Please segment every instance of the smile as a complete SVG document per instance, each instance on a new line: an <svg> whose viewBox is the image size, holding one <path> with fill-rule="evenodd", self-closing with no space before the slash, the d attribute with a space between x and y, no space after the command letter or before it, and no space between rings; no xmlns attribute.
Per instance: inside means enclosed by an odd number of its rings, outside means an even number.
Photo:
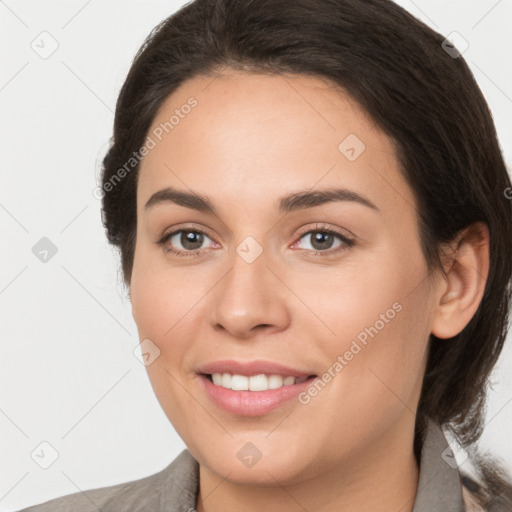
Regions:
<svg viewBox="0 0 512 512"><path fill-rule="evenodd" d="M216 373L216 374L199 374L203 390L212 403L224 411L240 416L254 417L266 414L294 399L312 383L316 376L288 377L261 374L252 376L248 376ZM216 384L214 379L221 383Z"/></svg>
<svg viewBox="0 0 512 512"><path fill-rule="evenodd" d="M280 375L271 375L261 374L249 376L225 373L214 373L208 376L213 383L217 386L238 391L248 390L251 391L266 391L272 389L278 389L284 386L288 386L303 382L309 378L307 376L299 377L290 376L284 377Z"/></svg>

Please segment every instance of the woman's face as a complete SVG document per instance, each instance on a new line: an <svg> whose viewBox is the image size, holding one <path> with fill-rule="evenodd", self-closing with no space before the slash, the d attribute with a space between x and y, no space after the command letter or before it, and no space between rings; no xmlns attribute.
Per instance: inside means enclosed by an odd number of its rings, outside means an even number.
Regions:
<svg viewBox="0 0 512 512"><path fill-rule="evenodd" d="M414 195L401 175L392 142L353 101L316 77L251 75L233 72L230 76L196 78L183 84L162 106L148 134L153 139L141 164L137 193L137 235L131 289L133 315L148 358L147 371L161 406L193 455L209 471L238 482L293 483L323 472L334 466L350 468L352 477L391 449L411 453L415 414L425 366L427 343L434 312L435 294L421 249ZM316 377L294 384L268 375ZM233 391L211 382L203 373L229 374L219 379ZM191 199L186 194L199 194L214 209ZM167 188L183 195L161 194Z"/></svg>

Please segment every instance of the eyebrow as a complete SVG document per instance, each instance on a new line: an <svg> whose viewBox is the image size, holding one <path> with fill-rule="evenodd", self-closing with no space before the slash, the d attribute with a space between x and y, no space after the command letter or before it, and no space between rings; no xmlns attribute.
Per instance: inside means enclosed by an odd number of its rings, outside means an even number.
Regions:
<svg viewBox="0 0 512 512"><path fill-rule="evenodd" d="M354 191L343 188L328 188L326 189L313 191L309 190L293 192L282 197L279 203L279 212L286 213L302 209L310 208L331 202L346 201L358 203L379 212L379 208L366 197ZM172 187L168 187L154 193L146 203L144 207L146 211L160 204L172 203L199 211L212 214L218 216L216 208L208 197L198 193L194 192L181 191Z"/></svg>

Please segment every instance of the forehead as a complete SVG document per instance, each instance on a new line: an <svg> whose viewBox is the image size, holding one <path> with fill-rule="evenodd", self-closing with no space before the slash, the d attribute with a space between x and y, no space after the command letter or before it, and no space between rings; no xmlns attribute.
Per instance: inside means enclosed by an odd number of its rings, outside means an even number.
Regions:
<svg viewBox="0 0 512 512"><path fill-rule="evenodd" d="M359 190L375 197L377 202L394 204L398 196L412 204L412 194L399 171L393 143L351 97L322 78L297 75L267 75L233 72L220 76L200 76L185 82L162 104L148 133L156 144L141 161L137 199L140 204L158 189L169 185L193 189L242 206L256 201L261 205L292 190L323 186L342 186Z"/></svg>

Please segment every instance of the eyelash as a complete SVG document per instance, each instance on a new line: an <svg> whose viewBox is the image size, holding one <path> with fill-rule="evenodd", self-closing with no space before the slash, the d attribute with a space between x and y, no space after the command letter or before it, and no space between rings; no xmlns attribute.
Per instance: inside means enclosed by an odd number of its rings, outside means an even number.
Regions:
<svg viewBox="0 0 512 512"><path fill-rule="evenodd" d="M314 229L309 229L300 234L298 240L299 240L305 236L314 233L320 233L329 234L339 238L343 245L334 249L330 249L323 251L305 249L306 251L311 252L316 256L326 257L347 249L355 245L355 241L337 231L322 225L315 225ZM155 243L160 247L164 248L167 253L171 253L181 257L193 257L198 256L202 249L200 249L193 251L183 251L174 249L170 247L166 248L164 247L168 240L178 233L185 232L189 232L206 235L209 238L211 238L206 232L199 229L183 227L170 233L166 234L159 240Z"/></svg>

